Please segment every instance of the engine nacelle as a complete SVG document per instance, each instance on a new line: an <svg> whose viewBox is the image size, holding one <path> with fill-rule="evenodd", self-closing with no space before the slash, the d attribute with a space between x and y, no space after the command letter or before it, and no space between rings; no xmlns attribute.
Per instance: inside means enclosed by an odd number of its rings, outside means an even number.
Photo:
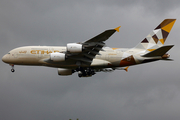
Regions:
<svg viewBox="0 0 180 120"><path fill-rule="evenodd" d="M59 68L58 69L58 75L64 75L62 76L72 75L73 71L72 69Z"/></svg>
<svg viewBox="0 0 180 120"><path fill-rule="evenodd" d="M104 72L112 72L114 70L111 68L105 68L101 70Z"/></svg>
<svg viewBox="0 0 180 120"><path fill-rule="evenodd" d="M73 43L68 43L67 46L67 51L73 53L77 53L82 52L83 46L81 44Z"/></svg>
<svg viewBox="0 0 180 120"><path fill-rule="evenodd" d="M51 52L50 57L51 60L56 62L65 61L65 54L63 53L52 53Z"/></svg>

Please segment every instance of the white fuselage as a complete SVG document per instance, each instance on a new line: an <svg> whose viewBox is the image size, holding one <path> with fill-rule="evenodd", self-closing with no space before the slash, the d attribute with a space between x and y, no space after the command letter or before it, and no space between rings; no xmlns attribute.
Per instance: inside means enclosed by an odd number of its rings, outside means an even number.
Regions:
<svg viewBox="0 0 180 120"><path fill-rule="evenodd" d="M161 23L149 34L139 43L135 47L128 49L113 48L105 47L105 41L117 31L119 32L119 27L112 29L107 30L96 36L84 42L74 43L69 43L65 46L28 46L16 48L12 50L7 54L3 56L2 61L11 65L12 67L11 71L14 72L14 65L24 65L45 66L58 68L58 75L70 75L75 72L78 72L78 77L86 77L94 75L98 71L109 71L109 67L111 71L117 69L120 67L127 67L123 70L127 70L128 66L151 62L159 60L171 60L168 59L170 55L166 53L175 45L164 46L164 44L176 20L177 19L166 19Z"/></svg>
<svg viewBox="0 0 180 120"><path fill-rule="evenodd" d="M50 53L62 52L66 52L66 47L58 46L24 46L26 47L22 47L16 48L12 50L7 54L3 56L2 60L7 63L9 64L18 65L29 65L42 66L46 66L60 68L73 68L77 67L77 66L76 62L67 59L67 60L59 62L55 62L51 63L46 61L50 58ZM99 55L96 55L91 64L92 67L104 67L104 68L108 67L112 67L112 66L116 67L120 67L120 61L124 58L127 56L125 56L123 57L123 49L118 49L118 50L113 48L105 47L102 52L101 50Z"/></svg>

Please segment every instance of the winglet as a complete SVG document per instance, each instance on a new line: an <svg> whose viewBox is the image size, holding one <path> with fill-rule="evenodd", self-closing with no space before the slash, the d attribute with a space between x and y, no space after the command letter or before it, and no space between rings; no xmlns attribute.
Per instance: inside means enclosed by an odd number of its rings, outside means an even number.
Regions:
<svg viewBox="0 0 180 120"><path fill-rule="evenodd" d="M120 26L114 29L118 32L119 32L119 28L122 26Z"/></svg>
<svg viewBox="0 0 180 120"><path fill-rule="evenodd" d="M123 69L126 71L127 73L128 71L129 66Z"/></svg>

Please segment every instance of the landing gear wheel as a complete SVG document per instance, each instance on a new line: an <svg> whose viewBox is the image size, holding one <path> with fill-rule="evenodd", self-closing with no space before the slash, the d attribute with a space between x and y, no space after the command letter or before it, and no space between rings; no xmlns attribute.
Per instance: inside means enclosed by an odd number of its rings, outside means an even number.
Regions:
<svg viewBox="0 0 180 120"><path fill-rule="evenodd" d="M15 72L14 65L12 64L9 65L12 67L11 72Z"/></svg>
<svg viewBox="0 0 180 120"><path fill-rule="evenodd" d="M82 74L78 74L78 77L82 77Z"/></svg>
<svg viewBox="0 0 180 120"><path fill-rule="evenodd" d="M83 75L81 71L78 72L78 77L82 77Z"/></svg>
<svg viewBox="0 0 180 120"><path fill-rule="evenodd" d="M15 72L15 70L13 69L11 69L11 72Z"/></svg>

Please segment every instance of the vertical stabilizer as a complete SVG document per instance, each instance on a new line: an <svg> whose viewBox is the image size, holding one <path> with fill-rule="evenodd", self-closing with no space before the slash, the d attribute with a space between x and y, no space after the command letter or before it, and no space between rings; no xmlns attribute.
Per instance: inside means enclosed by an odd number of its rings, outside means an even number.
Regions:
<svg viewBox="0 0 180 120"><path fill-rule="evenodd" d="M145 39L138 44L135 48L146 50L146 52L151 51L153 51L158 48L164 45L165 42L174 24L176 20L177 19L165 19L162 23L157 26L149 35L147 35Z"/></svg>

